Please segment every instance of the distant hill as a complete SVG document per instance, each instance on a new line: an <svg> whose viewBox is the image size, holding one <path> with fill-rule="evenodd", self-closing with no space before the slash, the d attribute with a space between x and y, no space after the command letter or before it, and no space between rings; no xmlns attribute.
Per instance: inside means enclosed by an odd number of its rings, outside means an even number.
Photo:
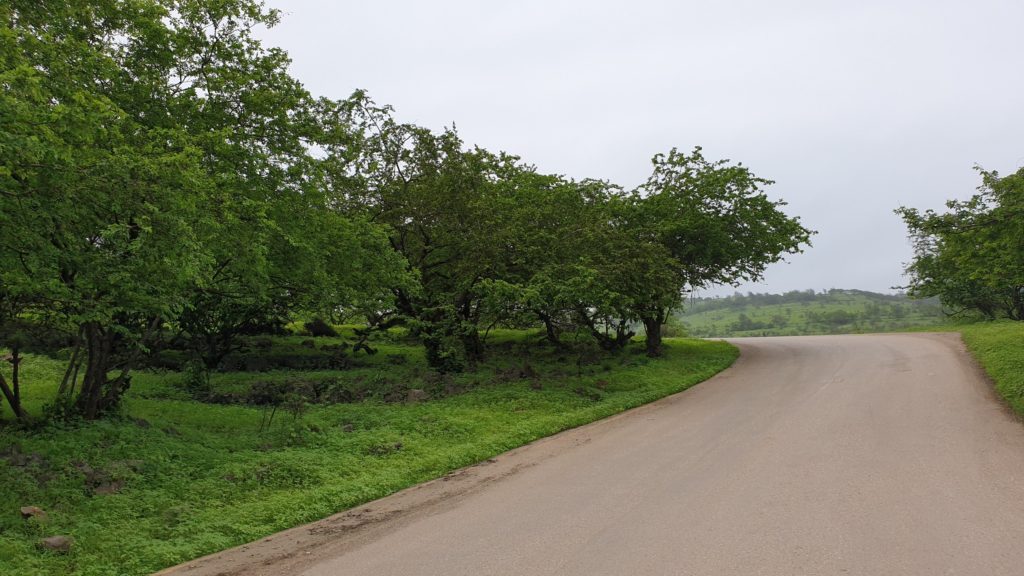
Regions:
<svg viewBox="0 0 1024 576"><path fill-rule="evenodd" d="M691 336L702 337L766 336L855 333L897 330L937 324L945 318L940 304L936 299L915 300L902 295L884 294L848 289L834 289L827 291L793 291L782 294L736 294L728 297L694 298L687 301L685 311L677 316Z"/></svg>

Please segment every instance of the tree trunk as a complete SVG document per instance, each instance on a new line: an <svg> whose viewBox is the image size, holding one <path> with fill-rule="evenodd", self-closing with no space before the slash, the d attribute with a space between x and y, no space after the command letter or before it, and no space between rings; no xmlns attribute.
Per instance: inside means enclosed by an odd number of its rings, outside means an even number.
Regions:
<svg viewBox="0 0 1024 576"><path fill-rule="evenodd" d="M645 329L646 337L646 351L648 356L653 357L658 357L662 355L662 328L663 322L660 316L656 317L648 317L642 318Z"/></svg>
<svg viewBox="0 0 1024 576"><path fill-rule="evenodd" d="M464 325L461 330L460 338L462 343L466 359L472 364L482 360L484 355L484 347L478 331L475 326L468 326Z"/></svg>
<svg viewBox="0 0 1024 576"><path fill-rule="evenodd" d="M87 419L92 420L98 416L103 385L105 384L109 366L109 348L108 339L100 326L96 323L88 323L84 328L84 334L86 349L86 368L82 385L79 395L76 401L76 409Z"/></svg>
<svg viewBox="0 0 1024 576"><path fill-rule="evenodd" d="M611 336L607 333L608 329L607 323L604 331L600 330L595 319L590 316L585 309L578 309L577 314L579 321L586 327L602 349L611 352L617 352L627 346L635 332L628 329L628 325L623 321L615 323L615 335Z"/></svg>
<svg viewBox="0 0 1024 576"><path fill-rule="evenodd" d="M80 329L75 338L75 345L57 394L57 398L62 407L66 407L76 385L77 375L80 363L80 354L82 346L82 332Z"/></svg>
<svg viewBox="0 0 1024 576"><path fill-rule="evenodd" d="M10 405L15 416L19 420L23 420L26 416L20 402L20 397L11 389L3 375L0 373L0 389Z"/></svg>
<svg viewBox="0 0 1024 576"><path fill-rule="evenodd" d="M472 365L484 358L484 346L478 330L479 316L479 309L474 307L474 299L471 293L467 292L459 297L456 309L456 316L454 328L458 331L458 337L461 342L465 359Z"/></svg>
<svg viewBox="0 0 1024 576"><path fill-rule="evenodd" d="M81 388L75 406L78 412L85 418L91 420L98 418L105 411L117 404L130 383L129 371L126 366L120 375L113 379L108 379L114 351L114 334L92 321L83 327L86 347L86 369Z"/></svg>
<svg viewBox="0 0 1024 576"><path fill-rule="evenodd" d="M624 324L620 324L615 327L615 331L613 336L596 328L591 328L591 334L597 341L600 348L610 352L617 352L625 348L635 334L626 328Z"/></svg>
<svg viewBox="0 0 1024 576"><path fill-rule="evenodd" d="M550 315L540 310L534 310L534 312L542 322L544 325L546 334L545 338L557 348L563 349L567 346L561 340L558 329L554 321Z"/></svg>

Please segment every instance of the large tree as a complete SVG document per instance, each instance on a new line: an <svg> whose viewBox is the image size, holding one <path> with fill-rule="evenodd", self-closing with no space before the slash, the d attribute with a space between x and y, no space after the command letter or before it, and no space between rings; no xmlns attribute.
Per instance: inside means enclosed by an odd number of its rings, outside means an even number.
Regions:
<svg viewBox="0 0 1024 576"><path fill-rule="evenodd" d="M480 327L495 310L487 294L496 281L507 281L521 275L524 260L531 257L521 239L525 229L520 211L529 209L523 202L531 191L551 189L552 179L541 176L513 156L465 146L453 127L439 133L393 120L390 108L377 106L362 93L355 94L349 102L349 123L357 129L358 162L344 164L332 175L339 188L351 190L346 198L347 208L388 227L390 246L406 260L413 283L395 287L396 313L401 315L424 342L429 363L440 370L457 370L483 356Z"/></svg>
<svg viewBox="0 0 1024 576"><path fill-rule="evenodd" d="M800 252L814 232L802 226L798 217L791 217L782 212L786 202L770 200L763 190L774 182L756 176L745 166L724 160L710 161L704 158L701 148L697 147L689 155L673 148L669 153L654 155L652 175L631 194L631 208L626 217L628 228L636 233L638 242L662 247L673 261L669 263L674 279L644 286L646 293L638 295L635 310L646 331L648 354L660 354L661 340L660 331L671 310L679 304L683 292L716 284L736 285L740 282L760 280L768 265L782 260L786 255Z"/></svg>
<svg viewBox="0 0 1024 576"><path fill-rule="evenodd" d="M0 88L0 224L4 231L0 252L0 299L38 317L50 317L74 336L77 344L61 392L61 403L92 419L115 405L129 383L133 360L163 324L189 326L189 314L284 307L352 305L386 296L381 279L393 277L398 267L378 226L348 218L333 209L337 201L326 185L327 164L316 149L345 140L337 104L313 99L287 72L288 57L278 49L266 49L251 35L255 26L275 24L278 16L255 0L113 0L109 2L16 0L0 5L0 57L4 63ZM217 326L205 318L190 324L208 332ZM82 385L74 398L79 362L84 362Z"/></svg>
<svg viewBox="0 0 1024 576"><path fill-rule="evenodd" d="M1004 177L997 173L978 169L983 179L977 194L965 201L949 201L945 212L902 207L896 210L906 223L914 249L914 260L907 265L910 294L921 297L939 297L943 304L955 312L974 311L989 318L1006 317L1024 321L1024 169Z"/></svg>

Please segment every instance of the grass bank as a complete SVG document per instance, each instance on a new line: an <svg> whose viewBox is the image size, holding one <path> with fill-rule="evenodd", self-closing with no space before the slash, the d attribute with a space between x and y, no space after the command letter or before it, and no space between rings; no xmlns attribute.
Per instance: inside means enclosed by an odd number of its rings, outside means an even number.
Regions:
<svg viewBox="0 0 1024 576"><path fill-rule="evenodd" d="M634 349L585 364L558 353L508 347L486 366L443 384L458 391L415 403L370 399L312 405L295 414L279 413L271 426L260 430L268 411L252 405L197 402L183 392L181 373L139 373L134 380L122 417L94 423L47 427L31 431L0 428L0 482L3 506L0 512L0 574L67 574L88 575L143 574L248 541L364 503L565 429L590 422L688 388L732 364L739 352L727 343L669 339L664 359L650 360ZM365 365L347 371L234 373L214 375L213 386L227 395L250 379L344 378L390 386L396 378L421 378L422 354L406 344L404 360L396 361L398 346ZM23 366L23 378L37 384L26 389L28 406L38 410L58 380L63 365L43 357L31 357ZM56 534L72 535L76 542L67 556L41 551L35 547L40 538ZM45 520L21 520L18 509L35 505L47 511Z"/></svg>
<svg viewBox="0 0 1024 576"><path fill-rule="evenodd" d="M994 382L996 390L1019 416L1024 417L1024 322L1002 321L960 325L954 328L960 332L967 347Z"/></svg>

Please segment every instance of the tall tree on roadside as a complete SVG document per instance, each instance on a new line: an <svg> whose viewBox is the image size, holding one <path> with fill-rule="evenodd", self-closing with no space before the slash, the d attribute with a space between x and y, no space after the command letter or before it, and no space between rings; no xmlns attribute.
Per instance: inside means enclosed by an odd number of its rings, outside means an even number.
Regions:
<svg viewBox="0 0 1024 576"><path fill-rule="evenodd" d="M189 312L243 303L242 309L347 304L381 288L376 282L363 292L358 283L373 275L355 273L399 263L386 249L379 226L352 221L328 209L336 200L327 194L322 161L312 151L320 140L336 142L347 129L334 125L333 104L315 101L287 72L288 57L280 50L263 48L251 33L256 26L276 24L277 15L255 0L115 0L110 2L13 0L0 6L0 58L4 59L0 91L0 224L5 232L0 248L0 298L30 304L18 312L50 317L77 339L60 393L60 403L92 419L116 405L129 383L133 360L164 323L188 324ZM84 377L75 397L80 361Z"/></svg>
<svg viewBox="0 0 1024 576"><path fill-rule="evenodd" d="M345 209L365 216L368 220L388 226L390 246L406 260L413 283L395 287L396 313L404 317L425 345L428 362L437 369L454 372L479 359L484 352L479 328L484 319L487 287L491 281L508 278L519 257L510 241L513 200L519 187L533 185L532 170L516 157L465 146L453 127L436 134L424 128L394 121L390 108L375 105L365 94L356 93L349 102L349 123L356 128L359 156L356 164L342 164L332 175L338 189L348 189Z"/></svg>
<svg viewBox="0 0 1024 576"><path fill-rule="evenodd" d="M648 292L637 299L635 313L645 326L648 354L659 355L661 346L661 328L673 308L678 307L683 292L716 284L732 284L760 279L768 265L782 260L785 255L800 252L814 233L800 224L799 218L787 216L782 210L786 202L770 200L763 190L773 182L756 176L743 164L731 164L728 160L710 161L704 158L701 148L697 147L689 155L673 149L667 154L657 154L652 160L653 172L647 181L631 194L625 228L635 232L637 243L661 246L672 259L671 265L674 281L645 286Z"/></svg>
<svg viewBox="0 0 1024 576"><path fill-rule="evenodd" d="M7 297L33 302L33 313L56 317L56 322L77 336L76 359L85 358L84 377L74 406L89 419L116 403L129 383L130 358L118 351L142 344L160 318L176 313L182 306L181 293L205 262L197 231L201 224L208 181L202 169L200 153L184 129L146 125L119 103L125 94L145 90L147 79L129 75L124 64L130 60L132 39L149 35L147 6L75 2L12 2L0 7L0 50L4 63L0 132L3 246L1 288ZM70 400L72 390L65 384L61 391ZM117 367L121 372L112 378L108 374Z"/></svg>
<svg viewBox="0 0 1024 576"><path fill-rule="evenodd" d="M1002 317L1024 321L1024 168L1006 177L997 173L978 169L982 177L979 193L964 201L948 201L945 214L930 210L922 212L914 208L902 207L896 210L907 226L914 249L914 259L905 268L910 279L909 293L917 297L939 297L943 305L956 312L975 311L991 319Z"/></svg>

